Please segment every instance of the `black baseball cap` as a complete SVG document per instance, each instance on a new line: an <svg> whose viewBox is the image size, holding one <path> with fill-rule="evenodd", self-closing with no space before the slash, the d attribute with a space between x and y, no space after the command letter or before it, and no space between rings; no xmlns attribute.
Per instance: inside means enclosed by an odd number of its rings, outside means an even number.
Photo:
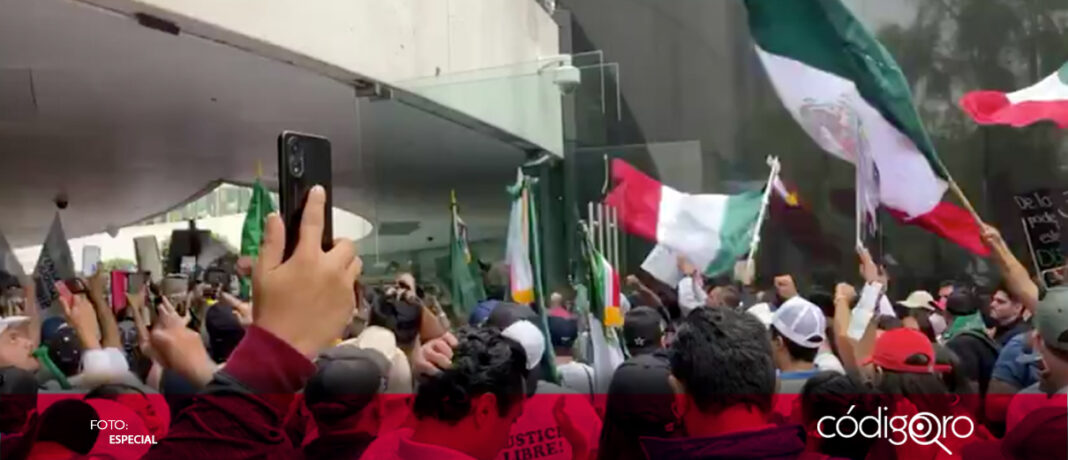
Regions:
<svg viewBox="0 0 1068 460"><path fill-rule="evenodd" d="M49 339L45 342L48 352L48 357L58 368L66 376L75 376L79 371L82 354L81 344L74 329L65 324L50 335Z"/></svg>
<svg viewBox="0 0 1068 460"><path fill-rule="evenodd" d="M981 301L972 288L962 288L956 290L946 298L946 310L951 314L955 316L968 316L976 313L981 310Z"/></svg>
<svg viewBox="0 0 1068 460"><path fill-rule="evenodd" d="M317 370L309 380L304 390L305 403L316 419L324 421L337 421L357 413L367 406L376 396L384 391L391 366L390 361L381 353L375 349L360 348L350 345L338 345L323 352L316 361Z"/></svg>
<svg viewBox="0 0 1068 460"><path fill-rule="evenodd" d="M499 302L490 313L485 324L496 328L502 331L516 322L523 320L527 320L534 324L539 324L538 316L533 309L527 306L508 302Z"/></svg>
<svg viewBox="0 0 1068 460"><path fill-rule="evenodd" d="M663 316L655 309L648 307L635 307L624 316L623 333L628 351L633 355L649 353L660 348L661 339L664 335L665 327Z"/></svg>
<svg viewBox="0 0 1068 460"><path fill-rule="evenodd" d="M232 306L224 303L219 303L208 309L205 315L205 328L207 332L210 345L209 349L212 359L218 363L224 362L244 337L245 329L241 324Z"/></svg>
<svg viewBox="0 0 1068 460"><path fill-rule="evenodd" d="M571 318L564 318L555 316L551 316L547 319L553 348L571 348L578 335L578 323L577 319Z"/></svg>

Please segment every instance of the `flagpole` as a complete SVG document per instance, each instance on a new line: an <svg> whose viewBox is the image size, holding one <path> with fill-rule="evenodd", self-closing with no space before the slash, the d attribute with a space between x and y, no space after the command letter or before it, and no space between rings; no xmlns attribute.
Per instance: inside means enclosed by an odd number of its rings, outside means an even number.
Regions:
<svg viewBox="0 0 1068 460"><path fill-rule="evenodd" d="M528 200L528 211L529 241L531 246L535 293L539 316L539 327L544 335L545 349L542 359L542 368L550 375L544 376L553 382L558 383L560 378L556 375L555 354L550 335L547 317L547 306L545 301L547 297L544 287L542 273L542 265L540 249L540 232L537 214L537 204L533 202L539 197L532 188L538 185L536 178L528 178L524 176L523 185L527 192Z"/></svg>
<svg viewBox="0 0 1068 460"><path fill-rule="evenodd" d="M746 263L746 278L755 273L755 257L760 241L760 234L762 226L770 200L770 196L773 186L773 182L779 173L781 165L777 157L769 156L767 162L771 169L769 176L763 195L761 208L758 214L750 244L750 248Z"/></svg>
<svg viewBox="0 0 1068 460"><path fill-rule="evenodd" d="M943 169L948 179L949 187L960 200L965 208L972 216L981 229L984 224L983 221L975 209L954 179L949 175L948 170Z"/></svg>
<svg viewBox="0 0 1068 460"><path fill-rule="evenodd" d="M864 247L864 242L862 238L862 229L864 202L865 195L861 188L861 184L865 182L861 179L862 169L860 165L863 160L858 158L855 168L855 178L854 182L855 196L855 245L858 247Z"/></svg>

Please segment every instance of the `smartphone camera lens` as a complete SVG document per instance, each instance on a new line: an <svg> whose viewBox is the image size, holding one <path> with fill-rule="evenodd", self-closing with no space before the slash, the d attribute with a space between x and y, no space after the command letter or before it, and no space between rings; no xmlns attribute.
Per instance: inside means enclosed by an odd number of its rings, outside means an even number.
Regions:
<svg viewBox="0 0 1068 460"><path fill-rule="evenodd" d="M290 170L290 174L294 177L302 177L304 170L304 165L303 150L298 142L294 139L290 143L289 147L288 166Z"/></svg>

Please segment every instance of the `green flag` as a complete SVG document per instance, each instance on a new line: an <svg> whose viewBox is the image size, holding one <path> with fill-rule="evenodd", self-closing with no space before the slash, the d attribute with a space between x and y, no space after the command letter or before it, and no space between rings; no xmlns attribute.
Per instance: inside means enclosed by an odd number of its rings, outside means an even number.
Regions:
<svg viewBox="0 0 1068 460"><path fill-rule="evenodd" d="M240 254L244 256L258 257L260 245L263 239L266 216L274 211L269 191L265 188L261 182L257 179L252 188L253 189L242 230ZM249 298L251 294L251 280L246 277L241 277L241 298Z"/></svg>
<svg viewBox="0 0 1068 460"><path fill-rule="evenodd" d="M528 180L523 178L520 182L531 197L530 204L527 208L529 215L527 220L529 234L531 258L534 281L535 295L540 328L545 339L545 350L540 365L542 372L543 379L559 384L560 379L555 364L555 353L551 339L548 323L547 311L548 307L545 300L550 296L546 295L542 274L541 247L541 235L536 201L533 197L539 196L536 180Z"/></svg>
<svg viewBox="0 0 1068 460"><path fill-rule="evenodd" d="M477 303L485 299L486 295L480 276L476 276L478 272L477 259L473 257L468 243L466 226L458 214L455 192L453 192L451 198L451 213L452 219L450 233L449 256L449 267L451 282L452 311L457 320L466 322Z"/></svg>

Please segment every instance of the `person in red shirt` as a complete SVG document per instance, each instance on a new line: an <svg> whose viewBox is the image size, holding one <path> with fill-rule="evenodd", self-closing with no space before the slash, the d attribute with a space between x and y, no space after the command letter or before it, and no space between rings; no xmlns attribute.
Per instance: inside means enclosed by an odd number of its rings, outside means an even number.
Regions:
<svg viewBox="0 0 1068 460"><path fill-rule="evenodd" d="M673 408L689 437L667 439L647 437L640 440L647 457L652 459L667 458L686 460L700 460L717 458L748 459L774 458L779 459L824 458L819 454L805 451L804 431L800 425L775 425L770 421L776 381L770 341L763 325L753 315L724 308L698 308L689 313L678 328L675 339L670 348L670 383L676 393Z"/></svg>
<svg viewBox="0 0 1068 460"><path fill-rule="evenodd" d="M370 460L417 460L422 459L491 460L507 445L512 425L522 415L526 392L525 383L527 378L526 353L519 343L504 336L495 328L464 328L459 332L458 343L452 358L452 365L438 373L426 377L419 386L412 409L416 420L412 428L402 429L391 435L382 436L370 445L362 458Z"/></svg>

